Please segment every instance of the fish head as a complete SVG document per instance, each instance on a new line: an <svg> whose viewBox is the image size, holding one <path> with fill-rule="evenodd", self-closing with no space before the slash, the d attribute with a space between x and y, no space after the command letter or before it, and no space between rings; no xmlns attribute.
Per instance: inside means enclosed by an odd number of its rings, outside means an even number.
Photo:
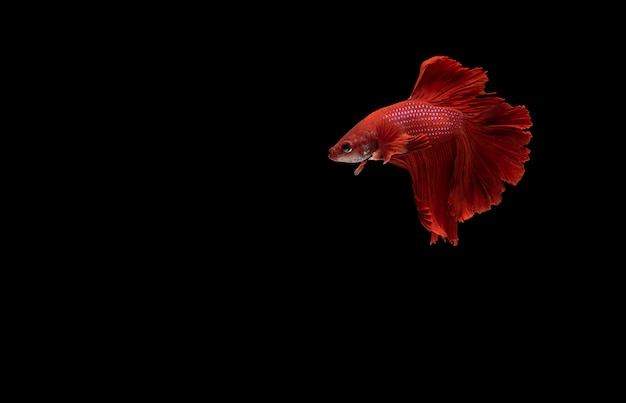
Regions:
<svg viewBox="0 0 626 403"><path fill-rule="evenodd" d="M369 125L357 125L342 137L334 146L329 149L329 158L333 161L347 163L357 163L370 159L378 148L378 136L375 128Z"/></svg>

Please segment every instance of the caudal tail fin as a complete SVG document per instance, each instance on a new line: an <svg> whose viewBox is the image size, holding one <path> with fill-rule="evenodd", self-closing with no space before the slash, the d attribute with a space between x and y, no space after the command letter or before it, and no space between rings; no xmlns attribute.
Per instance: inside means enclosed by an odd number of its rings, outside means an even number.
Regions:
<svg viewBox="0 0 626 403"><path fill-rule="evenodd" d="M457 217L458 221L463 221L478 213L488 210L501 202L505 182L513 185L517 184L525 172L524 163L529 160L530 150L525 146L530 142L531 134L527 129L532 125L528 110L523 106L512 106L504 101L490 106L481 113L473 115L465 115L464 136L459 136L456 141L457 151L451 185L451 190L448 201L451 214Z"/></svg>
<svg viewBox="0 0 626 403"><path fill-rule="evenodd" d="M525 106L512 106L502 98L485 92L485 85L488 80L485 71L479 68L468 69L448 57L438 56L427 60L422 64L419 76L410 98L456 109L463 113L463 132L456 137L452 173L447 180L449 184L447 191L447 210L446 214L434 204L434 195L425 203L432 213L429 223L435 241L440 234L444 239L449 237L452 243L456 244L457 224L500 203L505 189L504 183L517 184L524 174L524 163L529 160L530 150L526 147L532 136L528 130L532 125L530 115Z"/></svg>

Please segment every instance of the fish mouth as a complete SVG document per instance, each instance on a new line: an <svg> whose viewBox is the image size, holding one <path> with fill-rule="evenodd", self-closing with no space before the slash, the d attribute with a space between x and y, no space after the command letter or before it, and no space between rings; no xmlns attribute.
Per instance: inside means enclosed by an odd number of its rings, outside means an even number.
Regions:
<svg viewBox="0 0 626 403"><path fill-rule="evenodd" d="M330 150L329 148L328 158L333 161L338 162L342 162L340 157L341 155L336 148L331 148Z"/></svg>

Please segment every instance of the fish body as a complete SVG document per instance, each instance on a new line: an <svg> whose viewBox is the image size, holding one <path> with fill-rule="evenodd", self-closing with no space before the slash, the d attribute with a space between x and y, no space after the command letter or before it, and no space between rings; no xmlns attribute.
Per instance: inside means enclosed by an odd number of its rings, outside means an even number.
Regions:
<svg viewBox="0 0 626 403"><path fill-rule="evenodd" d="M358 175L369 160L379 160L405 169L410 173L417 211L421 224L431 232L431 244L441 239L458 245L458 224L500 203L505 182L515 186L524 174L524 164L529 158L528 144L532 136L528 130L532 125L528 110L523 106L512 106L502 98L484 90L487 79L486 72L479 68L468 69L447 56L435 56L423 62L413 91L408 99L379 109L366 116L344 135L329 151L329 157L332 161L359 164L354 173Z"/></svg>

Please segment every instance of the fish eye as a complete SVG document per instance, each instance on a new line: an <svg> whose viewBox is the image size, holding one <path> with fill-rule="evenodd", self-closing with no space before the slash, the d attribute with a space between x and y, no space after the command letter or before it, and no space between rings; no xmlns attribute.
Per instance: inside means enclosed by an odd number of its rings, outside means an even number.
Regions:
<svg viewBox="0 0 626 403"><path fill-rule="evenodd" d="M352 147L350 143L344 143L342 146L342 151L345 153L350 153L352 151Z"/></svg>

